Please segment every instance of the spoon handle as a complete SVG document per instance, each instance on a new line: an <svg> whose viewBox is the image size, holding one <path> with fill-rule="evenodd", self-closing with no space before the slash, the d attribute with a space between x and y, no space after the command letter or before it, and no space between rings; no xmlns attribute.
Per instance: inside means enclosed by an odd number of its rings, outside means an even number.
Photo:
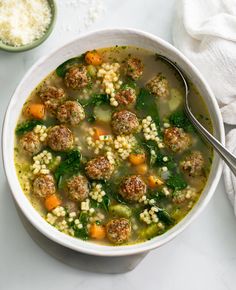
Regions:
<svg viewBox="0 0 236 290"><path fill-rule="evenodd" d="M235 176L236 176L236 157L225 148L217 139L204 128L191 112L188 101L189 91L189 87L184 75L181 69L176 64L166 57L158 54L157 55L158 58L162 59L168 63L173 67L174 67L179 74L183 81L185 88L185 110L187 115L192 122L196 129L202 134L218 153L225 162L229 167Z"/></svg>
<svg viewBox="0 0 236 290"><path fill-rule="evenodd" d="M236 157L227 149L211 134L206 130L194 116L190 110L188 109L190 108L185 108L186 110L186 112L189 118L197 129L208 141L218 153L229 167L235 176L236 176Z"/></svg>

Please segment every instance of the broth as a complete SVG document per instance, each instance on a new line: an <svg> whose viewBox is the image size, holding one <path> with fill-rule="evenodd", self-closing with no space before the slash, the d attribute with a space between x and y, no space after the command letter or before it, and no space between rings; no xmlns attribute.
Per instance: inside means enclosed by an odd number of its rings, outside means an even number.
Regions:
<svg viewBox="0 0 236 290"><path fill-rule="evenodd" d="M157 58L154 53L136 47L114 47L93 51L64 63L43 80L31 94L23 107L16 129L15 150L15 165L22 189L32 204L45 220L62 232L81 239L109 245L127 245L142 242L162 234L179 222L192 208L197 201L206 183L211 166L212 150L197 133L184 114L183 103L184 88L173 70L165 63ZM212 131L211 120L204 102L194 85L190 83L190 97L194 113L208 130Z"/></svg>

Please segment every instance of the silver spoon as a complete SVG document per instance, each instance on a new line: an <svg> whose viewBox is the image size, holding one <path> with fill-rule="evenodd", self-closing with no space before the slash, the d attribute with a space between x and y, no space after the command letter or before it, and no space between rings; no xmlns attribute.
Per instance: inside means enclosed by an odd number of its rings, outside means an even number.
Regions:
<svg viewBox="0 0 236 290"><path fill-rule="evenodd" d="M190 109L188 100L189 92L189 87L187 82L181 70L176 64L166 57L161 55L157 55L158 58L163 60L171 65L178 73L182 79L185 87L185 99L184 106L186 113L188 117L192 123L196 128L205 138L213 147L229 167L235 176L236 176L236 157L225 148L214 136L207 131L205 127L203 127L193 114Z"/></svg>

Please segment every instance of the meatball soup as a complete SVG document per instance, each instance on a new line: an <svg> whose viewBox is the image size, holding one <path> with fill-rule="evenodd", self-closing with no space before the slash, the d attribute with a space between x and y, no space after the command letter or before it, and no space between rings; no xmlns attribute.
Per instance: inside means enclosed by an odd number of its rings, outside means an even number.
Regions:
<svg viewBox="0 0 236 290"><path fill-rule="evenodd" d="M60 231L75 238L108 245L127 245L146 241L167 231L174 226L191 210L198 199L207 181L211 166L212 150L198 134L184 113L183 104L183 86L171 68L159 59L154 53L133 47L114 47L104 49L94 50L64 62L38 85L29 97L22 110L15 132L15 164L19 180L23 190L34 207L47 222ZM190 95L194 106L195 114L208 130L211 130L211 121L204 103L196 88L190 83Z"/></svg>

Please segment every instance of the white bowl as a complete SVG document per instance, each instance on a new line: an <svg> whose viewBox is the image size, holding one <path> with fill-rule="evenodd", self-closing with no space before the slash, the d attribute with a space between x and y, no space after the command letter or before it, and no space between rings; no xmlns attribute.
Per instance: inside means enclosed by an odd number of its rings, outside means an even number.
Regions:
<svg viewBox="0 0 236 290"><path fill-rule="evenodd" d="M33 207L21 189L17 176L14 164L14 135L15 127L23 105L31 92L49 73L66 60L73 57L95 48L111 47L117 45L123 46L130 45L146 49L157 53L161 53L177 63L181 67L196 86L206 102L213 123L214 131L214 135L224 144L224 129L221 115L215 98L211 90L199 72L184 55L171 45L163 40L153 35L141 31L130 29L105 29L80 36L76 39L37 61L27 73L14 92L7 110L3 127L3 158L6 175L12 191L13 196L19 207L24 214L34 227L47 237L60 244L73 250L89 254L103 256L119 256L130 255L145 252L165 244L176 236L188 226L206 206L213 194L218 183L222 169L219 157L216 154L213 159L212 168L205 188L198 202L185 218L175 226L164 234L144 243L127 246L111 247L113 246L103 246L95 243L83 241L69 236L60 232L45 221Z"/></svg>

